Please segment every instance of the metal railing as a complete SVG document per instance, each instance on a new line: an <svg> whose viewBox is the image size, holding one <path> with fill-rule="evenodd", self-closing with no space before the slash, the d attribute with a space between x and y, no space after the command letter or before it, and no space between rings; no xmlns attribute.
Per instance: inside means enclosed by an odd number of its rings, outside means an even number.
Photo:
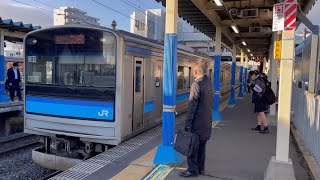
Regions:
<svg viewBox="0 0 320 180"><path fill-rule="evenodd" d="M316 160L319 166L320 164L320 96L303 90L303 89L297 87L293 87L292 98L292 108L293 112L292 121L295 126L299 132L306 145L308 149Z"/></svg>

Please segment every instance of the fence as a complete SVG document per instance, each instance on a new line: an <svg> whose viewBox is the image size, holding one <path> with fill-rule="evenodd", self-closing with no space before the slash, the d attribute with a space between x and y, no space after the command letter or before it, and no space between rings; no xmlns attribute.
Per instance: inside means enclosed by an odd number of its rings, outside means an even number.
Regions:
<svg viewBox="0 0 320 180"><path fill-rule="evenodd" d="M307 147L310 151L316 160L319 166L320 164L320 96L303 90L297 87L293 87L292 102L292 109L294 113L292 120L295 126L301 135Z"/></svg>

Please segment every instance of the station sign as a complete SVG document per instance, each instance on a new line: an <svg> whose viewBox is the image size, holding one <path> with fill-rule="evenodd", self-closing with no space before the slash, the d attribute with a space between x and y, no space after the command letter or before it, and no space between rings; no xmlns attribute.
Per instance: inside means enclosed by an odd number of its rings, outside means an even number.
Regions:
<svg viewBox="0 0 320 180"><path fill-rule="evenodd" d="M284 30L284 4L282 3L277 3L279 4L275 4L273 8L273 22L272 31L280 31Z"/></svg>
<svg viewBox="0 0 320 180"><path fill-rule="evenodd" d="M296 28L296 24L297 6L297 1L295 0L287 0L283 3L279 3L274 5L273 10L273 22L272 31L295 30L294 29Z"/></svg>

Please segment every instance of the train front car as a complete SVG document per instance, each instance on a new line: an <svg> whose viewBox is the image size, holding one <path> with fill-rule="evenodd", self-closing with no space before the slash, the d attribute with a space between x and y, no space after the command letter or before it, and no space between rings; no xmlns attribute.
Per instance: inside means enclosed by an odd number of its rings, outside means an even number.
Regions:
<svg viewBox="0 0 320 180"><path fill-rule="evenodd" d="M113 33L97 29L78 27L56 27L33 32L27 35L25 39L25 126L24 132L43 136L45 146L34 151L33 156L34 161L43 166L54 169L65 169L74 164L71 162L64 162L71 158L83 158L89 155L92 151L98 152L105 151L105 144L114 145L118 144L120 141L118 126L115 122L116 86L117 40L117 36ZM55 156L62 156L68 158L62 160L62 164L57 164ZM54 158L55 164L49 164Z"/></svg>

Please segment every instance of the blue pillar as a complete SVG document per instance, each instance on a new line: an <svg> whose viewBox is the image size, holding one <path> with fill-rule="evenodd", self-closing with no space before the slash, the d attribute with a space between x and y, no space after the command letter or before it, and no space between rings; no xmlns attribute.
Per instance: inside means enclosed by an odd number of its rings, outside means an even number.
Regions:
<svg viewBox="0 0 320 180"><path fill-rule="evenodd" d="M236 62L232 62L232 70L231 85L231 90L229 102L228 104L231 106L232 106L236 105L235 94L235 80L236 66Z"/></svg>
<svg viewBox="0 0 320 180"><path fill-rule="evenodd" d="M8 102L9 100L10 99L6 96L5 87L5 78L6 68L4 55L0 55L0 102Z"/></svg>
<svg viewBox="0 0 320 180"><path fill-rule="evenodd" d="M240 66L240 76L239 74L240 88L238 93L238 97L243 97L243 83L244 85L243 80L243 66Z"/></svg>
<svg viewBox="0 0 320 180"><path fill-rule="evenodd" d="M247 84L248 72L248 68L243 68L245 69L244 76L244 81L243 88L244 86L243 90L243 93L248 93Z"/></svg>
<svg viewBox="0 0 320 180"><path fill-rule="evenodd" d="M212 117L213 121L221 121L222 119L221 114L219 110L220 100L220 73L221 59L221 55L215 55L214 58L214 101L213 106Z"/></svg>
<svg viewBox="0 0 320 180"><path fill-rule="evenodd" d="M158 147L156 155L154 160L154 164L180 164L184 160L183 156L174 150L175 123L175 115L176 93L176 70L177 48L177 34L165 34L164 56L163 79L163 97L162 132L162 144Z"/></svg>

